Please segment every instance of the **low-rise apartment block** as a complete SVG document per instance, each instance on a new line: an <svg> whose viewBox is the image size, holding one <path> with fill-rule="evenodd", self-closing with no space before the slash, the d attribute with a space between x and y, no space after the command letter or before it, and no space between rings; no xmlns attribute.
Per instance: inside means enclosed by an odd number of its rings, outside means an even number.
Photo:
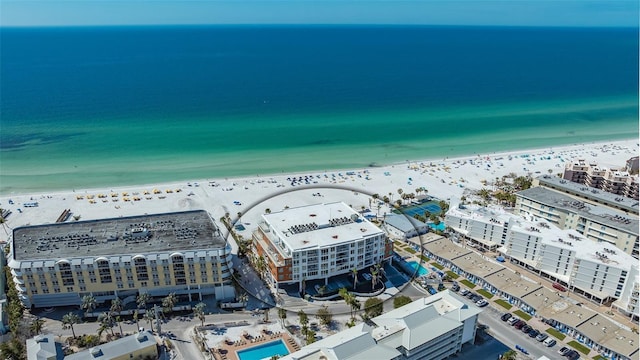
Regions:
<svg viewBox="0 0 640 360"><path fill-rule="evenodd" d="M267 280L275 287L286 284L299 284L301 289L303 280L323 279L327 281L330 277L347 273L354 269L362 270L392 258L392 243L385 233L347 205L340 202L299 207L262 215L263 220L253 234L253 245L255 249L255 255L265 258L268 270Z"/></svg>
<svg viewBox="0 0 640 360"><path fill-rule="evenodd" d="M219 300L235 297L231 279L231 250L211 217L205 210L170 213L20 227L13 230L8 263L21 300L26 307L42 307L80 305L82 296L93 295L99 303L119 297L124 303L135 301L135 296L140 293L148 293L152 296L165 296L171 292L193 299L201 299L202 295L214 294Z"/></svg>
<svg viewBox="0 0 640 360"><path fill-rule="evenodd" d="M507 260L519 265L540 276L559 283L597 303L614 303L617 309L627 317L638 318L638 293L633 291L638 282L637 260L606 242L594 242L573 229L562 230L550 222L528 213L518 215L508 213L498 208L490 209L472 205L462 206L452 206L446 214L447 223L454 232L452 238L464 244L471 242L488 249L495 249L501 252ZM485 279L496 275L490 271L495 267L489 265L478 255L471 251L456 246L456 253L449 255L446 243L440 244L443 240L439 242L429 242L423 245L429 256L433 254L450 262L450 266L463 272L473 280L476 276ZM485 267L475 269L480 264Z"/></svg>
<svg viewBox="0 0 640 360"><path fill-rule="evenodd" d="M466 305L447 290L429 297L423 298L374 318L368 324L364 323L306 346L300 350L281 358L288 360L310 360L387 359L423 359L434 360L445 359L459 352L463 344L474 342L477 325L477 318L481 310L474 306Z"/></svg>
<svg viewBox="0 0 640 360"><path fill-rule="evenodd" d="M588 201L541 186L539 186L518 192L515 209L517 213L525 215L529 214L546 220L562 229L572 229L592 241L614 246L623 252L629 254L638 260L640 253L639 220L638 215L629 210L626 214L623 209L633 209L637 211L638 201L632 202L625 198L621 198L617 208L612 208L601 199L596 203L594 199Z"/></svg>

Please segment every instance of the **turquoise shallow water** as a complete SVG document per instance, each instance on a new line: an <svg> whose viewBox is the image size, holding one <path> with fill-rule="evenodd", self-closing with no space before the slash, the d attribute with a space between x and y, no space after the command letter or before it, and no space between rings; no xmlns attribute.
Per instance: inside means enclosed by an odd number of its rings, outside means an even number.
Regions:
<svg viewBox="0 0 640 360"><path fill-rule="evenodd" d="M454 156L632 138L638 138L638 88L637 31L628 29L580 29L389 27L183 27L2 29L0 91L0 193L6 194L290 172L355 168L420 159L437 159Z"/></svg>

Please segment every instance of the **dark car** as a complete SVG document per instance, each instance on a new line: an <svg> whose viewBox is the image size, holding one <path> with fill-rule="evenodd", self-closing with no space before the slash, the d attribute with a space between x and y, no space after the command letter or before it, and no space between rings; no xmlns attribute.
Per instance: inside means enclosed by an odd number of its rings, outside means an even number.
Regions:
<svg viewBox="0 0 640 360"><path fill-rule="evenodd" d="M570 349L566 347L561 347L558 351L558 353L564 356L566 354L570 351Z"/></svg>
<svg viewBox="0 0 640 360"><path fill-rule="evenodd" d="M517 320L511 324L511 325L515 327L522 323L523 325L524 323L524 321L520 319ZM521 326L523 326L522 324Z"/></svg>
<svg viewBox="0 0 640 360"><path fill-rule="evenodd" d="M516 323L515 328L519 330L522 329L525 325L526 327L526 322L521 320L520 321Z"/></svg>
<svg viewBox="0 0 640 360"><path fill-rule="evenodd" d="M475 302L477 302L484 299L483 297L479 295L474 295L476 296L472 297L472 300Z"/></svg>
<svg viewBox="0 0 640 360"><path fill-rule="evenodd" d="M542 342L548 338L548 335L544 333L541 332L540 334L536 336L536 340L540 342Z"/></svg>
<svg viewBox="0 0 640 360"><path fill-rule="evenodd" d="M570 360L577 360L580 358L580 354L575 350L571 350L564 355L564 356L568 358Z"/></svg>
<svg viewBox="0 0 640 360"><path fill-rule="evenodd" d="M513 316L509 313L506 313L502 315L501 318L502 321L507 321Z"/></svg>
<svg viewBox="0 0 640 360"><path fill-rule="evenodd" d="M528 325L524 325L520 330L524 333L527 334L533 329L532 327Z"/></svg>
<svg viewBox="0 0 640 360"><path fill-rule="evenodd" d="M534 338L535 338L541 333L538 330L534 329L532 330L528 333L529 337Z"/></svg>
<svg viewBox="0 0 640 360"><path fill-rule="evenodd" d="M460 286L456 283L453 283L452 288L451 286L451 290L456 292L460 290Z"/></svg>
<svg viewBox="0 0 640 360"><path fill-rule="evenodd" d="M465 296L470 299L472 299L475 295L476 297L476 294L472 292L470 292Z"/></svg>

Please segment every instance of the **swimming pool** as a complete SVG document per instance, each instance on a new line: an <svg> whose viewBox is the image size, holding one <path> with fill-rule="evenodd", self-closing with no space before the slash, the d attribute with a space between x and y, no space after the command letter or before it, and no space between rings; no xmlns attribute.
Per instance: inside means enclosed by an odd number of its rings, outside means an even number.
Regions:
<svg viewBox="0 0 640 360"><path fill-rule="evenodd" d="M414 272L417 268L417 275L419 276L423 276L428 274L429 272L428 270L421 266L418 262L414 261L407 262L407 264L411 266L414 270Z"/></svg>
<svg viewBox="0 0 640 360"><path fill-rule="evenodd" d="M280 355L282 356L290 354L287 348L282 340L278 340L272 342L249 348L245 350L238 351L237 353L240 360L259 360L272 357L274 355Z"/></svg>

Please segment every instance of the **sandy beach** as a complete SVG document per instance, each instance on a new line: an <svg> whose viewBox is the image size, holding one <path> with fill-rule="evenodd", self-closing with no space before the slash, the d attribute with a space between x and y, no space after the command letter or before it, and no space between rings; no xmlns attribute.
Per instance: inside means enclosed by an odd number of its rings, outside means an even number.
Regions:
<svg viewBox="0 0 640 360"><path fill-rule="evenodd" d="M7 241L13 228L20 226L54 223L67 208L70 212L67 221L83 220L200 209L206 209L216 221L226 213L235 218L240 214L246 230L239 232L248 238L254 225L265 211L279 211L287 207L294 207L323 202L343 201L358 210L371 207L369 194L387 195L394 201L399 198L398 189L402 189L404 193L416 193L417 188L426 188L428 195L444 200L459 198L466 192L482 189L484 181L490 182L509 173L536 176L550 173L554 175L562 172L566 163L578 158L596 162L603 167L622 167L627 159L638 154L638 139L620 141L588 144L501 153L477 154L466 157L405 162L387 166L335 171L323 171L244 178L203 179L186 182L112 188L69 190L65 192L13 195L0 197L0 207L11 212L6 221L6 231L0 231L0 241Z"/></svg>

